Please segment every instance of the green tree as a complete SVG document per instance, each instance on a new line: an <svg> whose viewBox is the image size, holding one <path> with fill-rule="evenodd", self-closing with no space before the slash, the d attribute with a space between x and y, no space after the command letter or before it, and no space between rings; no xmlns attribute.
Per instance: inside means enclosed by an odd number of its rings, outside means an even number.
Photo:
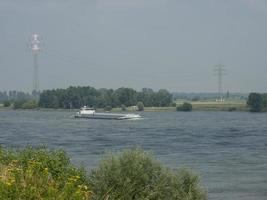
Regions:
<svg viewBox="0 0 267 200"><path fill-rule="evenodd" d="M4 107L10 107L11 106L11 102L9 101L4 101L3 103Z"/></svg>
<svg viewBox="0 0 267 200"><path fill-rule="evenodd" d="M38 107L38 103L34 100L28 100L30 101L26 101L26 102L22 104L22 108L25 109L33 109Z"/></svg>
<svg viewBox="0 0 267 200"><path fill-rule="evenodd" d="M137 101L137 92L131 88L120 88L116 90L115 91L115 95L117 98L119 102L119 105L124 104L126 106L131 106L136 105Z"/></svg>
<svg viewBox="0 0 267 200"><path fill-rule="evenodd" d="M15 102L14 100L13 108L16 109L21 109L23 104L27 101L25 100L16 100Z"/></svg>
<svg viewBox="0 0 267 200"><path fill-rule="evenodd" d="M107 106L103 109L106 111L111 111L112 109L112 107L111 106Z"/></svg>
<svg viewBox="0 0 267 200"><path fill-rule="evenodd" d="M121 106L122 111L126 111L127 109L127 108L123 103Z"/></svg>
<svg viewBox="0 0 267 200"><path fill-rule="evenodd" d="M250 93L247 101L247 105L249 106L251 112L261 112L263 110L264 106L263 98L261 94L257 93Z"/></svg>
<svg viewBox="0 0 267 200"><path fill-rule="evenodd" d="M265 94L262 94L263 102L263 111L267 111L267 93L263 93Z"/></svg>
<svg viewBox="0 0 267 200"><path fill-rule="evenodd" d="M137 110L139 111L143 111L144 109L144 104L142 102L138 102L137 105Z"/></svg>
<svg viewBox="0 0 267 200"><path fill-rule="evenodd" d="M160 89L156 95L156 98L158 106L163 106L161 107L169 106L172 101L172 96L168 91L164 89Z"/></svg>

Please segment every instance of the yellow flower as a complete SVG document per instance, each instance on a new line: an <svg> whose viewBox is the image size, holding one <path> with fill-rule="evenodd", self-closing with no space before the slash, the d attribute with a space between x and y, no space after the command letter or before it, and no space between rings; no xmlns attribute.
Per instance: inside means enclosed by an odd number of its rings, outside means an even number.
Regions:
<svg viewBox="0 0 267 200"><path fill-rule="evenodd" d="M12 185L11 182L7 182L6 185L11 186Z"/></svg>

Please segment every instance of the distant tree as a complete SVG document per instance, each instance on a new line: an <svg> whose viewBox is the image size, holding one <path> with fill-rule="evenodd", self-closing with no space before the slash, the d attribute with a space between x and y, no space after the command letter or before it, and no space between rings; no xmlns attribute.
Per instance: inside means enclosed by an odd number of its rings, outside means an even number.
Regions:
<svg viewBox="0 0 267 200"><path fill-rule="evenodd" d="M123 104L126 106L129 106L136 105L137 101L137 92L131 88L120 88L116 90L115 93L116 96L119 101L120 105Z"/></svg>
<svg viewBox="0 0 267 200"><path fill-rule="evenodd" d="M21 109L23 104L27 101L24 100L18 100L14 101L14 105L13 103L14 109Z"/></svg>
<svg viewBox="0 0 267 200"><path fill-rule="evenodd" d="M8 100L8 97L7 92L0 92L0 102L3 102Z"/></svg>
<svg viewBox="0 0 267 200"><path fill-rule="evenodd" d="M123 103L121 106L122 111L126 111L127 108L126 107Z"/></svg>
<svg viewBox="0 0 267 200"><path fill-rule="evenodd" d="M4 101L3 103L4 107L10 107L11 106L11 102L9 101Z"/></svg>
<svg viewBox="0 0 267 200"><path fill-rule="evenodd" d="M172 101L172 96L168 91L164 89L160 89L156 95L156 99L158 106L165 107L165 106L169 106Z"/></svg>
<svg viewBox="0 0 267 200"><path fill-rule="evenodd" d="M107 106L103 109L106 111L111 111L112 109L112 107L111 106Z"/></svg>
<svg viewBox="0 0 267 200"><path fill-rule="evenodd" d="M73 108L79 108L85 105L92 107L104 108L107 106L115 107L119 107L123 104L127 107L136 105L138 101L143 102L144 106L169 106L172 101L172 95L166 90L162 89L155 93L152 89L146 88L142 89L142 91L138 92L131 88L119 88L116 90L102 88L98 90L92 87L86 86L88 87L70 87L66 89L47 90L43 91L40 95L39 102L39 107L50 108L69 108L70 103ZM15 91L11 91L10 94L12 96L24 96Z"/></svg>
<svg viewBox="0 0 267 200"><path fill-rule="evenodd" d="M169 105L172 107L176 107L177 106L175 102L173 102Z"/></svg>
<svg viewBox="0 0 267 200"><path fill-rule="evenodd" d="M189 102L184 102L184 103L176 108L177 111L192 111L192 104L188 103Z"/></svg>
<svg viewBox="0 0 267 200"><path fill-rule="evenodd" d="M231 92L227 91L226 96L227 100L228 99L230 98L230 93Z"/></svg>
<svg viewBox="0 0 267 200"><path fill-rule="evenodd" d="M30 101L26 101L26 102L22 104L21 108L24 109L33 109L38 107L38 103L34 100L28 100Z"/></svg>
<svg viewBox="0 0 267 200"><path fill-rule="evenodd" d="M265 94L262 94L263 102L263 111L267 111L267 93L263 93Z"/></svg>
<svg viewBox="0 0 267 200"><path fill-rule="evenodd" d="M137 101L139 101L143 102L144 106L151 107L151 106L155 106L156 101L154 100L156 100L155 96L155 92L152 89L148 88L143 88L141 92L138 92L137 97Z"/></svg>
<svg viewBox="0 0 267 200"><path fill-rule="evenodd" d="M260 112L262 111L264 107L264 103L262 95L258 93L250 93L248 97L247 104L249 107L251 112Z"/></svg>
<svg viewBox="0 0 267 200"><path fill-rule="evenodd" d="M142 102L138 102L137 105L137 110L139 111L143 111L144 109L144 104Z"/></svg>
<svg viewBox="0 0 267 200"><path fill-rule="evenodd" d="M200 99L200 97L198 96L194 96L192 99L192 101L199 101Z"/></svg>

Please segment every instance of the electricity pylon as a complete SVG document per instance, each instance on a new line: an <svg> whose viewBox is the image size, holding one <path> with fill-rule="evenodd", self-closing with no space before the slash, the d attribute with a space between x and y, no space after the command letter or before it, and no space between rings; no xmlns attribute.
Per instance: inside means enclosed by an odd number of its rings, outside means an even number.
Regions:
<svg viewBox="0 0 267 200"><path fill-rule="evenodd" d="M216 65L215 64L214 69L215 75L218 76L218 97L217 101L223 102L224 101L223 94L222 79L223 76L226 75L226 70L224 65L220 64Z"/></svg>
<svg viewBox="0 0 267 200"><path fill-rule="evenodd" d="M39 91L39 70L38 59L38 55L40 51L40 47L39 46L40 42L38 38L39 38L39 35L35 33L35 34L32 35L31 50L32 48L33 58L33 91L31 92L36 93L40 92Z"/></svg>

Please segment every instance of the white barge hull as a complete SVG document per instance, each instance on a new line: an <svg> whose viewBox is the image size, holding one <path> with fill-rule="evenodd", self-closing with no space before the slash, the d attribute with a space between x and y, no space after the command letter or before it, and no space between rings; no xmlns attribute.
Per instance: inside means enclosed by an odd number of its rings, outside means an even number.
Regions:
<svg viewBox="0 0 267 200"><path fill-rule="evenodd" d="M136 119L141 118L141 116L136 114L123 114L107 113L95 113L93 114L77 114L76 113L75 118L80 118L97 119L112 119L117 120L132 119Z"/></svg>

